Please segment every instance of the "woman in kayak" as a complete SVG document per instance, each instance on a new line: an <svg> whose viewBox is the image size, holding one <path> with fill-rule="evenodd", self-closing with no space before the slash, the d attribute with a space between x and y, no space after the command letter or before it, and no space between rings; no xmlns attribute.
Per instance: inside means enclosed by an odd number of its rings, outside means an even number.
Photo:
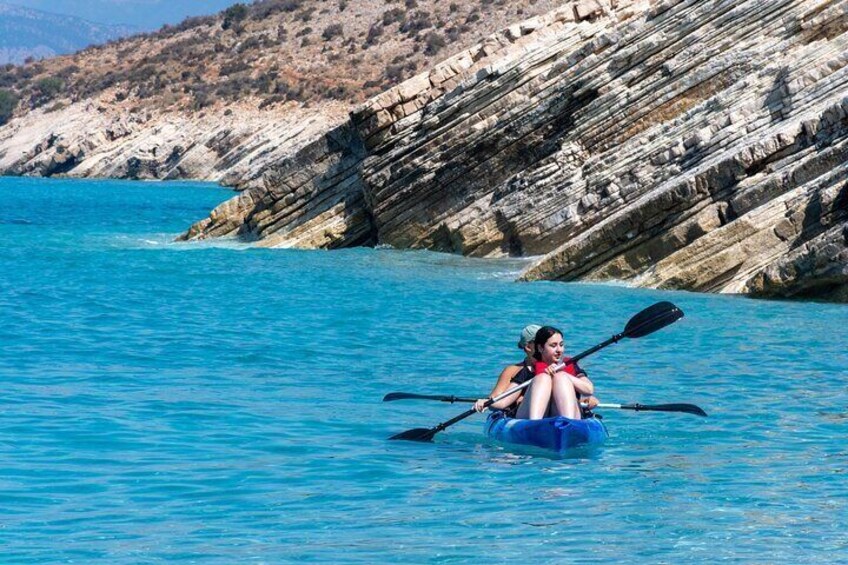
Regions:
<svg viewBox="0 0 848 565"><path fill-rule="evenodd" d="M486 409L482 406L491 398L496 397L510 389L522 384L535 376L535 370L537 361L534 356L536 350L535 345L535 338L538 331L543 327L532 323L522 330L517 346L526 354L522 361L508 366L502 371L488 398L482 398L477 400L474 407L479 413ZM504 410L509 416L515 416L521 403L525 400L526 388L494 403L489 408L499 410ZM586 409L590 410L598 404L598 399L591 395L584 399Z"/></svg>
<svg viewBox="0 0 848 565"><path fill-rule="evenodd" d="M552 416L562 416L573 419L581 419L582 415L579 400L579 395L590 396L594 393L593 384L576 363L571 363L568 357L563 357L564 343L562 331L550 326L544 326L537 331L534 340L534 378L527 391L525 399L519 406L515 417L525 419L539 419Z"/></svg>

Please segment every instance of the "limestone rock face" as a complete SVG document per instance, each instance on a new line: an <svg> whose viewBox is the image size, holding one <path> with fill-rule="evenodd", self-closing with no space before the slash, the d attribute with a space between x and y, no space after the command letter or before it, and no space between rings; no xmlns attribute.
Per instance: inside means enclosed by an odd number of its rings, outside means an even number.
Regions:
<svg viewBox="0 0 848 565"><path fill-rule="evenodd" d="M351 113L349 120L275 163L251 188L188 230L187 239L237 234L265 245L328 248L380 243L401 247L426 248L482 257L540 255L521 277L526 280L624 280L640 286L845 300L848 292L848 0L666 0L655 2L580 0L547 15L519 23L373 99ZM66 146L68 158L87 148Z"/></svg>
<svg viewBox="0 0 848 565"><path fill-rule="evenodd" d="M307 113L301 109L291 109L273 119L265 112L245 108L236 113L208 112L179 114L124 111L105 95L101 100L79 102L54 112L36 110L0 128L0 172L9 175L93 177L110 177L136 179L196 179L222 182L241 189L261 184L261 177L268 166L324 134L328 128L346 120L347 111L329 106L324 114Z"/></svg>

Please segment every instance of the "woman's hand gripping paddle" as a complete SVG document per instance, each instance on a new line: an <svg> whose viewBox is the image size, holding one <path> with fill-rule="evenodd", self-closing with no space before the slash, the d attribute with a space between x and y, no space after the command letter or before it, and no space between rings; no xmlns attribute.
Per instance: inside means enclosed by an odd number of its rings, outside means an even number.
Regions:
<svg viewBox="0 0 848 565"><path fill-rule="evenodd" d="M655 304L641 311L631 318L626 325L624 331L611 337L603 342L571 358L570 362L575 363L599 350L624 338L629 338L633 339L645 336L671 324L683 317L683 312L672 303L664 301ZM455 417L432 428L416 428L405 431L390 437L391 440L431 441L435 435L450 426L476 413L473 408ZM534 379L530 379L522 384L509 390L498 396L489 400L484 404L485 408L506 397L529 386Z"/></svg>

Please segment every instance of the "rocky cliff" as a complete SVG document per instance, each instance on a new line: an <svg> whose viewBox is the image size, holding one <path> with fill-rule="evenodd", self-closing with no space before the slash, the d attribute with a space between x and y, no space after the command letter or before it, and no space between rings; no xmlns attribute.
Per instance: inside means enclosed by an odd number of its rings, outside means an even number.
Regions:
<svg viewBox="0 0 848 565"><path fill-rule="evenodd" d="M221 205L184 235L188 239L233 235L258 240L260 245L330 248L379 243L398 247L425 248L482 257L540 255L521 277L526 280L622 280L647 287L848 300L848 33L848 2L829 0L744 0L634 2L583 0L515 26L368 101L324 136L270 167L260 185Z"/></svg>
<svg viewBox="0 0 848 565"><path fill-rule="evenodd" d="M823 0L608 2L585 0L515 26L368 101L321 138L270 167L260 185L223 204L185 234L186 239L233 235L259 240L260 245L329 248L378 243L482 256L541 255L521 278L568 280L625 280L639 286L848 300L848 17L848 2Z"/></svg>
<svg viewBox="0 0 848 565"><path fill-rule="evenodd" d="M117 111L110 94L53 111L38 109L0 128L0 169L7 175L98 177L138 179L191 179L217 181L241 188L258 185L267 163L281 160L290 153L324 134L328 128L344 122L348 112L345 104L323 104L320 113L293 105L275 110L259 111L249 105L234 111L232 106L215 108L200 112L136 111Z"/></svg>

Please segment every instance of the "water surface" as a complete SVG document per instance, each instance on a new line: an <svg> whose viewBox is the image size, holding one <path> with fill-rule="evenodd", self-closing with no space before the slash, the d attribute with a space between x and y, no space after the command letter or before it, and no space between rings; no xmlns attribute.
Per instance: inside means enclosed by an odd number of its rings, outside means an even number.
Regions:
<svg viewBox="0 0 848 565"><path fill-rule="evenodd" d="M510 562L716 562L848 562L848 499L846 489L848 410L845 306L652 291L613 285L512 282L523 262L476 260L424 252L362 249L331 252L254 249L235 242L174 243L172 238L232 193L206 184L0 179L0 415L0 552L7 563L255 563ZM711 417L606 411L611 438L599 452L561 459L487 442L479 415L452 427L431 444L388 442L385 437L411 427L432 426L465 410L467 406L423 402L380 402L387 391L484 396L502 366L520 357L514 342L526 322L552 323L565 329L568 352L575 354L622 330L629 316L658 300L671 300L687 313L683 321L650 336L613 345L583 362L604 402L692 402L706 409Z"/></svg>

